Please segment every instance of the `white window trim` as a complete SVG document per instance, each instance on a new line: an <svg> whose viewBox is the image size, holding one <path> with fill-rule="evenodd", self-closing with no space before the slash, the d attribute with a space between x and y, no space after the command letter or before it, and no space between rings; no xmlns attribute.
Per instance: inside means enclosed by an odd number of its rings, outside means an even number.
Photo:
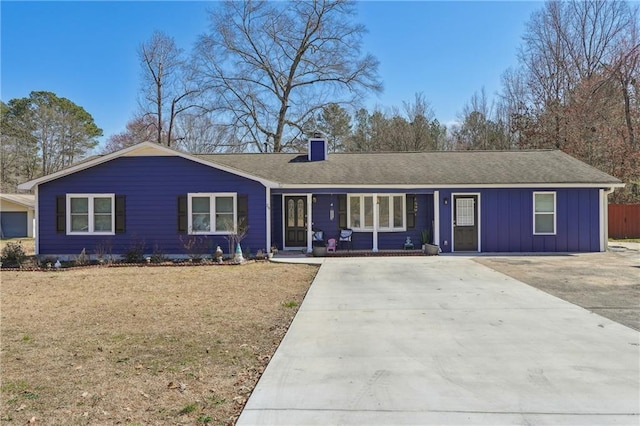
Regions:
<svg viewBox="0 0 640 426"><path fill-rule="evenodd" d="M99 192L94 194L66 194L66 235L115 235L115 194L111 193L100 194ZM93 200L96 198L111 198L111 231L94 231L94 204ZM88 198L88 231L71 231L71 199L75 198Z"/></svg>
<svg viewBox="0 0 640 426"><path fill-rule="evenodd" d="M532 219L533 235L557 235L557 206L556 191L534 191L532 201L533 203L532 208L533 214ZM553 194L553 212L536 212L536 195L540 195L544 195ZM553 215L553 232L536 232L536 215Z"/></svg>
<svg viewBox="0 0 640 426"><path fill-rule="evenodd" d="M357 194L348 194L347 199L347 227L357 232L373 232L374 229L380 232L406 232L406 194L402 193L375 194L369 193L359 193ZM402 227L397 227L390 226L388 227L379 227L379 213L376 217L375 213L379 208L378 201L379 197L389 197L389 222L392 226L394 218L393 209L393 197L402 197ZM359 226L361 227L353 227L351 221L351 198L356 198L356 197L360 199L360 210L361 224L364 224L364 197L373 197L373 204L374 212L373 225L369 227Z"/></svg>
<svg viewBox="0 0 640 426"><path fill-rule="evenodd" d="M237 193L232 193L188 193L188 233L194 235L229 235L235 233L237 230ZM233 231L217 231L215 228L215 219L216 215L215 204L215 199L218 197L233 197ZM210 225L213 230L207 231L193 231L192 197L208 197L210 204Z"/></svg>

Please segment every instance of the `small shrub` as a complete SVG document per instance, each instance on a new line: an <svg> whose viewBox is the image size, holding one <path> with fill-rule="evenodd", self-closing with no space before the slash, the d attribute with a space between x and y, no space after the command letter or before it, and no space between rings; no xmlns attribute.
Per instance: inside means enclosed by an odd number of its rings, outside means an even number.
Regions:
<svg viewBox="0 0 640 426"><path fill-rule="evenodd" d="M27 257L23 247L21 243L9 242L2 250L1 255L1 259L3 266L12 267L21 267L24 262L26 261Z"/></svg>
<svg viewBox="0 0 640 426"><path fill-rule="evenodd" d="M298 306L298 303L294 301L291 301L283 303L283 307L290 308L292 308Z"/></svg>
<svg viewBox="0 0 640 426"><path fill-rule="evenodd" d="M144 248L145 246L144 241L134 240L136 239L132 240L128 249L124 255L124 261L127 263L142 263L145 261L144 256Z"/></svg>
<svg viewBox="0 0 640 426"><path fill-rule="evenodd" d="M110 240L106 240L101 242L96 245L94 252L97 259L99 263L113 263L112 246Z"/></svg>
<svg viewBox="0 0 640 426"><path fill-rule="evenodd" d="M160 245L156 244L155 243L153 252L151 256L151 262L154 263L162 263L168 260L168 259L165 254L159 246Z"/></svg>
<svg viewBox="0 0 640 426"><path fill-rule="evenodd" d="M179 238L185 252L189 258L193 262L200 262L203 258L206 253L207 253L208 245L206 238L194 235L182 236L182 234Z"/></svg>
<svg viewBox="0 0 640 426"><path fill-rule="evenodd" d="M76 266L81 266L86 265L90 262L89 258L86 253L86 249L84 248L83 248L80 254L76 257L75 262Z"/></svg>

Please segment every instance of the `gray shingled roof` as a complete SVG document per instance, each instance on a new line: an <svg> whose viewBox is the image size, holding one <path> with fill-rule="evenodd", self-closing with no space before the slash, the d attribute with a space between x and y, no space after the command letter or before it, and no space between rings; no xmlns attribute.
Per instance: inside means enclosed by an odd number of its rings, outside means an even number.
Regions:
<svg viewBox="0 0 640 426"><path fill-rule="evenodd" d="M283 184L329 185L433 185L516 184L619 184L621 181L582 162L560 151L550 150L533 151L469 151L390 153L330 153L326 161L307 162L306 154L226 154L195 155L203 160L228 167L249 174Z"/></svg>

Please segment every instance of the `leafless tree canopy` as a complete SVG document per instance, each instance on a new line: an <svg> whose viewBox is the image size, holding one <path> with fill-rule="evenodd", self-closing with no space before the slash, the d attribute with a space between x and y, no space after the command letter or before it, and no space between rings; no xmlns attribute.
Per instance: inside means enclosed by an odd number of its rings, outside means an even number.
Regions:
<svg viewBox="0 0 640 426"><path fill-rule="evenodd" d="M141 44L138 51L138 55L142 68L142 83L139 104L143 115L152 117L155 129L155 142L170 146L174 139L174 130L176 118L185 111L196 106L197 101L194 96L198 93L189 74L184 55L183 49L177 47L173 38L160 31L156 31L149 40ZM144 122L148 122L145 117L143 117Z"/></svg>
<svg viewBox="0 0 640 426"><path fill-rule="evenodd" d="M303 125L324 106L330 103L356 102L364 92L382 90L377 74L378 62L372 55L360 53L364 26L353 22L355 11L353 2L338 0L311 0L291 2L227 1L219 12L211 12L211 25L209 33L201 36L197 43L195 68L199 86L206 89L210 100L209 107L239 130L238 136L241 141L261 151L267 146L270 151L285 151L304 132Z"/></svg>
<svg viewBox="0 0 640 426"><path fill-rule="evenodd" d="M637 186L640 180L640 153L636 139L640 118L638 98L639 67L638 8L621 1L550 1L531 17L524 35L519 57L520 69L505 72L502 100L512 140L520 148L559 148L629 183L627 191L617 191L614 200L622 201L637 197Z"/></svg>

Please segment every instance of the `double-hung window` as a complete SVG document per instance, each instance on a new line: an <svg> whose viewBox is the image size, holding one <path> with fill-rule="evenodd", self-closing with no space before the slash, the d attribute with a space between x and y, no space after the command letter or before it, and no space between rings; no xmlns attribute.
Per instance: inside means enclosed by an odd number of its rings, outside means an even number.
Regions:
<svg viewBox="0 0 640 426"><path fill-rule="evenodd" d="M188 196L188 223L189 233L194 234L228 234L234 232L237 226L237 211L236 193L190 193Z"/></svg>
<svg viewBox="0 0 640 426"><path fill-rule="evenodd" d="M533 203L534 207L533 216L533 233L536 235L556 235L556 192L533 192Z"/></svg>
<svg viewBox="0 0 640 426"><path fill-rule="evenodd" d="M380 231L402 231L406 230L406 203L404 194L386 194L377 196L366 194L350 194L349 197L347 217L348 219L347 226L352 229L358 231L372 231L374 228L374 208L378 205L378 216L377 229Z"/></svg>
<svg viewBox="0 0 640 426"><path fill-rule="evenodd" d="M114 194L67 194L67 219L67 224L66 228L68 234L86 234L109 235L114 234L115 224L115 198Z"/></svg>

